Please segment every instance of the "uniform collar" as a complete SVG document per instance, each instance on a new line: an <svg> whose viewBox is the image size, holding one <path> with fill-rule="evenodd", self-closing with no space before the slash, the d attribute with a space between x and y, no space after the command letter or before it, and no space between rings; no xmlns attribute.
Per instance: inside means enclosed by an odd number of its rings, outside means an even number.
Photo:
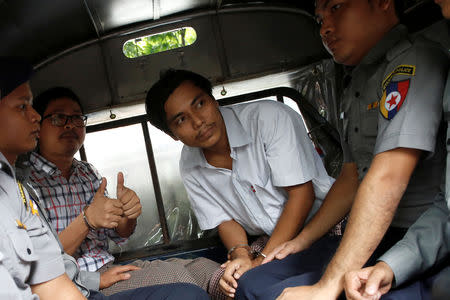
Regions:
<svg viewBox="0 0 450 300"><path fill-rule="evenodd" d="M371 64L375 63L385 56L387 52L393 48L400 40L407 38L408 34L407 27L401 24L398 24L391 29L369 52L363 59L360 64L365 65Z"/></svg>
<svg viewBox="0 0 450 300"><path fill-rule="evenodd" d="M53 163L49 161L39 154L35 152L32 152L30 157L30 161L35 169L41 172L43 172L51 176L57 175L61 173L61 172L54 163ZM72 163L71 176L76 170L80 169L84 169L82 170L87 171L87 168L80 162L74 158Z"/></svg>
<svg viewBox="0 0 450 300"><path fill-rule="evenodd" d="M0 170L8 175L13 178L14 178L14 170L4 155L0 152Z"/></svg>
<svg viewBox="0 0 450 300"><path fill-rule="evenodd" d="M242 125L240 121L235 114L232 108L226 107L219 107L219 111L220 111L224 121L225 125L230 148L235 148L245 146L251 142L251 138ZM183 159L183 165L185 169L196 167L196 166L205 167L207 163L202 151L201 148L195 147L190 147L185 145L184 148L185 155Z"/></svg>

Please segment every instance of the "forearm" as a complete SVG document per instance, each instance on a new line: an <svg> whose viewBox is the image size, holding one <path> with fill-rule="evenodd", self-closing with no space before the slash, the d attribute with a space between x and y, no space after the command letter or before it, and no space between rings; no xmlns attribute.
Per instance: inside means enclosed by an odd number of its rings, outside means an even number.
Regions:
<svg viewBox="0 0 450 300"><path fill-rule="evenodd" d="M335 255L329 265L320 283L325 285L337 295L342 291L344 274L349 271L359 269L365 264L376 248L390 225L399 202L408 184L411 175L420 157L420 151L411 149L399 148L376 155L367 174L358 189L343 239Z"/></svg>
<svg viewBox="0 0 450 300"><path fill-rule="evenodd" d="M119 236L124 238L128 238L134 231L137 221L136 219L129 219L126 217L122 217L118 224L117 228L115 229Z"/></svg>
<svg viewBox="0 0 450 300"><path fill-rule="evenodd" d="M270 238L263 251L266 254L271 252L276 247L282 243L292 239L297 234L307 217L311 209L314 199L314 191L312 182L308 182L297 186L286 188L289 196L282 213Z"/></svg>
<svg viewBox="0 0 450 300"><path fill-rule="evenodd" d="M297 237L300 243L306 247L308 247L327 233L335 225L344 218L349 211L351 207L358 188L358 177L357 168L355 163L345 163L342 167L340 175L334 183L316 214L300 233Z"/></svg>
<svg viewBox="0 0 450 300"><path fill-rule="evenodd" d="M59 299L76 300L82 299L86 299L67 276L65 273L64 274L56 278L46 282L31 286L32 292L38 295L41 300Z"/></svg>
<svg viewBox="0 0 450 300"><path fill-rule="evenodd" d="M225 247L229 250L234 247L238 245L248 244L247 234L242 226L234 220L229 220L231 221L226 221L222 223L218 226L218 232L221 239Z"/></svg>
<svg viewBox="0 0 450 300"><path fill-rule="evenodd" d="M89 229L85 223L82 214L80 214L61 232L58 235L65 252L73 256L76 252L79 247L86 237L89 231Z"/></svg>
<svg viewBox="0 0 450 300"><path fill-rule="evenodd" d="M369 186L363 182L360 187L353 206L343 239L334 257L330 263L322 279L322 282L331 283L338 293L343 287L343 277L346 272L361 268L369 258L378 245L386 231L393 217L398 200L393 197L389 197L383 201L377 197L374 188ZM381 202L386 202L383 206Z"/></svg>

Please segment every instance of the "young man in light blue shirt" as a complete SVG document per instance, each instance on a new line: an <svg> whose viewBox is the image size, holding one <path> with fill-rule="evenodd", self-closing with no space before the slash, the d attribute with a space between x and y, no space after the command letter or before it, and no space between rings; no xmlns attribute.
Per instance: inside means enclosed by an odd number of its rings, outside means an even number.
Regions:
<svg viewBox="0 0 450 300"><path fill-rule="evenodd" d="M185 70L169 70L148 92L146 106L151 123L174 138L184 143L180 161L180 172L192 206L202 229L218 228L223 243L229 251L228 260L223 266L225 271L220 281L221 290L228 296L233 297L240 276L251 268L260 265L265 255L282 243L294 237L308 218L318 208L334 181L326 172L321 161L308 136L301 116L285 105L274 101L259 101L224 107L220 107L212 95L211 82L199 75ZM249 247L248 235L269 235L267 243L260 244L260 250L256 255Z"/></svg>

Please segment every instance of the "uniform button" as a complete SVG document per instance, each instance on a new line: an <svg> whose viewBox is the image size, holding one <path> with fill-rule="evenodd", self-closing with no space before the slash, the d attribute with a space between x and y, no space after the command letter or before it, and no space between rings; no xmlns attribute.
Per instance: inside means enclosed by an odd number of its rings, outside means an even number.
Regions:
<svg viewBox="0 0 450 300"><path fill-rule="evenodd" d="M356 126L354 129L355 132L358 132L359 130L358 126L357 128Z"/></svg>
<svg viewBox="0 0 450 300"><path fill-rule="evenodd" d="M31 251L28 247L27 249L27 252L30 256L31 252Z"/></svg>
<svg viewBox="0 0 450 300"><path fill-rule="evenodd" d="M355 97L357 97L357 99L360 95L360 93L359 92L355 92Z"/></svg>
<svg viewBox="0 0 450 300"><path fill-rule="evenodd" d="M367 171L367 167L364 167L363 170L363 172L366 172Z"/></svg>

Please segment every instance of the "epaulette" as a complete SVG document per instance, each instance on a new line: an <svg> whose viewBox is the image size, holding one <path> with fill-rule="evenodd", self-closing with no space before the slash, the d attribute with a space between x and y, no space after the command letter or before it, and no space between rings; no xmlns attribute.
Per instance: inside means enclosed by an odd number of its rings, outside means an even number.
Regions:
<svg viewBox="0 0 450 300"><path fill-rule="evenodd" d="M412 44L412 42L411 41L407 39L403 39L398 43L391 49L387 52L386 56L386 60L391 61L397 57L404 52L411 48Z"/></svg>

